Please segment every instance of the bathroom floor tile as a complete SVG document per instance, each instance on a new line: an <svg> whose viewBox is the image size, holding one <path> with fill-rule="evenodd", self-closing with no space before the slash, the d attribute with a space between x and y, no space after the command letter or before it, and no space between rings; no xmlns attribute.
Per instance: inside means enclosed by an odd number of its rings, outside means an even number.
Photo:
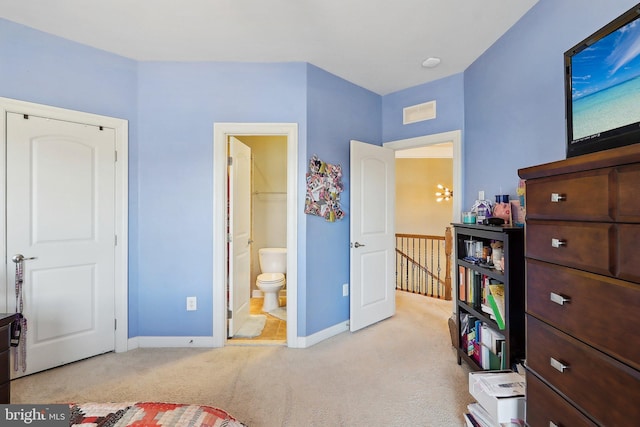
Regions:
<svg viewBox="0 0 640 427"><path fill-rule="evenodd" d="M286 324L287 322L262 311L263 298L250 298L250 314L264 314L268 317L266 323L261 335L253 338L232 338L232 342L239 342L274 341L282 341L286 342ZM279 297L280 307L286 307L286 297Z"/></svg>

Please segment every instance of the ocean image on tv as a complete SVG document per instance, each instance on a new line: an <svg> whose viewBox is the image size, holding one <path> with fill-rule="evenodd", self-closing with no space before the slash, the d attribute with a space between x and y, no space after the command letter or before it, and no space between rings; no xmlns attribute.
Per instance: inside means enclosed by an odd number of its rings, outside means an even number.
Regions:
<svg viewBox="0 0 640 427"><path fill-rule="evenodd" d="M572 61L572 79L573 141L579 140L640 121L640 26L637 19L605 37L573 56Z"/></svg>

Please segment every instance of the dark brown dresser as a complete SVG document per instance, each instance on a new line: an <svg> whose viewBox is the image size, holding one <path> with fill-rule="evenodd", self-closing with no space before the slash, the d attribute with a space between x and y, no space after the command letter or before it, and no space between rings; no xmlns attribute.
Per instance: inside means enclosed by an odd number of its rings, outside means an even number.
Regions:
<svg viewBox="0 0 640 427"><path fill-rule="evenodd" d="M640 144L590 154L519 170L520 177L526 180L526 213L525 240L526 272L526 345L527 390L526 421L529 426L616 426L637 425L640 415L640 327L638 323L640 304Z"/></svg>
<svg viewBox="0 0 640 427"><path fill-rule="evenodd" d="M10 375L11 371L10 360L10 336L11 324L14 320L16 316L15 314L0 313L0 404L6 404L10 403Z"/></svg>

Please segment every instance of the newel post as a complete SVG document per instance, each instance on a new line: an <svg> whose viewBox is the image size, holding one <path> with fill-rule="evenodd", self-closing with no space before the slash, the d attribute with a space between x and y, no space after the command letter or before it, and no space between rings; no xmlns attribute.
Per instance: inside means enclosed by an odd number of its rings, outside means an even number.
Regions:
<svg viewBox="0 0 640 427"><path fill-rule="evenodd" d="M444 293L445 291L444 300L451 300L452 298L451 286L452 288L451 271L452 245L453 239L451 227L446 227L445 234L445 257L446 261L445 276L445 286Z"/></svg>

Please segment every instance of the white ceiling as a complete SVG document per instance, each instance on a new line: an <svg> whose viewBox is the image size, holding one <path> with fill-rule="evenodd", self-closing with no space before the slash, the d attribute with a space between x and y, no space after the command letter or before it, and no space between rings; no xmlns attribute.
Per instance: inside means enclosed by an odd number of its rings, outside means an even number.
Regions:
<svg viewBox="0 0 640 427"><path fill-rule="evenodd" d="M99 0L0 0L0 17L91 46L141 61L308 62L358 85L382 95L462 72L539 0ZM441 57L442 63L434 69L422 68L421 63L429 56Z"/></svg>

